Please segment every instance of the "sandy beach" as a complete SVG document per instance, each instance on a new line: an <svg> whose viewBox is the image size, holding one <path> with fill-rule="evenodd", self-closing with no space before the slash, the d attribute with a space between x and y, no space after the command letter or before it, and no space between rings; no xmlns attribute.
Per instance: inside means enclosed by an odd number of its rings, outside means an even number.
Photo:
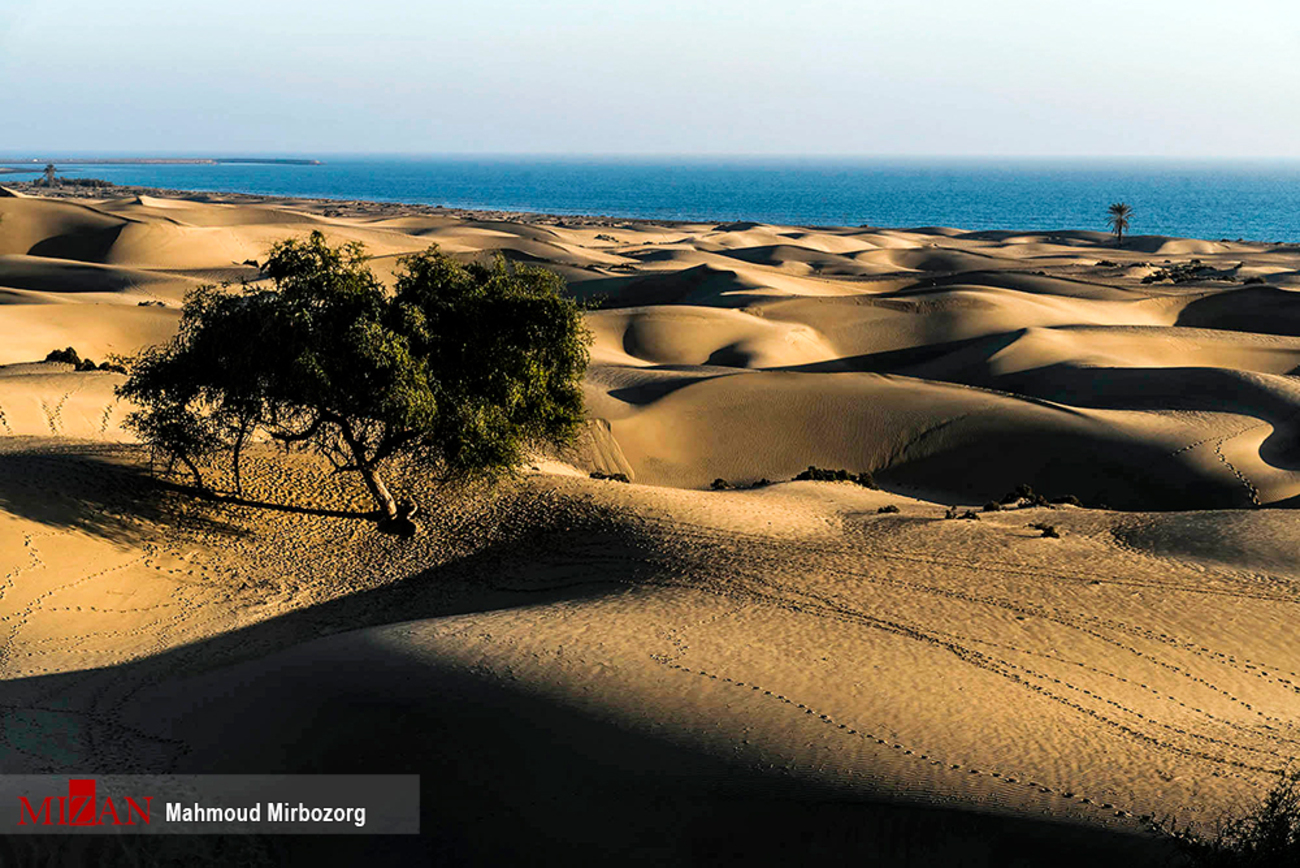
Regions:
<svg viewBox="0 0 1300 868"><path fill-rule="evenodd" d="M581 854L617 864L724 864L774 855L803 861L869 855L879 865L1143 864L1166 853L1148 819L1206 822L1259 794L1300 754L1300 651L1293 638L1300 583L1300 246L1098 233L654 222L207 194L40 197L15 185L0 189L0 686L3 772L419 772L425 783L420 842L349 842L356 858L389 852L462 864L555 864ZM367 246L375 273L391 277L401 256L435 245L460 259L504 257L554 269L586 303L594 341L585 390L589 422L575 450L536 457L507 483L443 492L413 467L397 475L428 507L422 536L406 541L376 533L362 485L304 456L253 449L242 499L213 503L155 483L148 455L123 428L122 375L40 360L66 346L97 362L171 338L187 291L203 284L257 280L271 244L314 231ZM871 473L879 487L793 478L809 467ZM319 857L306 846L262 855L276 864Z"/></svg>

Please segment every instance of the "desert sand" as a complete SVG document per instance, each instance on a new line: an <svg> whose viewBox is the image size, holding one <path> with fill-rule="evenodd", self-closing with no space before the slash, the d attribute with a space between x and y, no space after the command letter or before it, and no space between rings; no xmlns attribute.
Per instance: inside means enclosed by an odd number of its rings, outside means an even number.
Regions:
<svg viewBox="0 0 1300 868"><path fill-rule="evenodd" d="M64 200L9 193L0 202L0 692L4 773L416 771L425 777L422 840L345 845L461 864L550 863L591 855L613 863L712 864L776 855L800 861L867 855L883 865L1141 864L1164 856L1146 818L1206 822L1262 792L1300 752L1300 651L1292 637L1300 584L1300 317L1300 246L1136 236L1117 248L1106 234L686 224L458 212L207 195ZM255 453L243 502L208 503L154 483L148 456L122 428L121 375L39 360L66 345L97 362L170 337L186 292L200 283L254 281L271 243L314 230L366 244L379 274L428 244L465 258L497 255L555 268L592 308L587 428L576 450L538 457L506 484L444 493L408 467L398 479L428 507L422 536L409 542L376 533L360 483L327 474L310 457ZM873 472L881 488L790 479L808 466ZM1069 503L979 511L1020 484ZM1187 282L1142 280L1174 265L1203 268ZM590 478L591 471L627 474L630 484Z"/></svg>

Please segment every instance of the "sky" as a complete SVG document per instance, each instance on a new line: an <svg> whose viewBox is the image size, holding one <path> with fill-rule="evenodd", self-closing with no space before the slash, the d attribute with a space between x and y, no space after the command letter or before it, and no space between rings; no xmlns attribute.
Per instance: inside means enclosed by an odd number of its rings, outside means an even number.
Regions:
<svg viewBox="0 0 1300 868"><path fill-rule="evenodd" d="M0 0L0 151L7 153L295 154L380 153L712 155L1300 157L1300 4L1294 0L1091 0L1065 3L1058 0L635 0L429 0L232 0L195 4L171 0Z"/></svg>

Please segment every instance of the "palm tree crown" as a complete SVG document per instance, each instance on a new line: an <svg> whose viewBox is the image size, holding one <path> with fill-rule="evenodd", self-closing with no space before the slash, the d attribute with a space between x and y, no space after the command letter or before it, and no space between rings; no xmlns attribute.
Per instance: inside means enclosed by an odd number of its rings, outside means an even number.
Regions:
<svg viewBox="0 0 1300 868"><path fill-rule="evenodd" d="M1133 210L1128 204L1121 202L1110 204L1108 211L1108 223L1114 231L1118 243L1122 243L1124 232L1128 229Z"/></svg>

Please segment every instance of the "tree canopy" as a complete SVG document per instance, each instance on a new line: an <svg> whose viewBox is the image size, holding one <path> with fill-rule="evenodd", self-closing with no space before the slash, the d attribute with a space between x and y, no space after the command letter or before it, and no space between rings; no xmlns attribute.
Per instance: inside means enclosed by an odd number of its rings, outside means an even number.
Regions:
<svg viewBox="0 0 1300 868"><path fill-rule="evenodd" d="M1108 209L1108 223L1111 227L1116 237L1117 243L1122 243L1124 232L1128 229L1133 213L1133 208L1124 202L1111 203Z"/></svg>
<svg viewBox="0 0 1300 868"><path fill-rule="evenodd" d="M590 337L577 304L563 295L564 282L553 272L504 262L461 264L433 248L401 259L395 290L390 293L370 271L362 244L331 247L319 231L307 238L276 244L263 270L271 285L196 289L186 299L177 336L167 344L146 349L131 360L129 377L118 393L140 407L127 420L142 440L187 465L201 484L196 458L229 449L239 487L239 453L251 439L263 434L286 446L316 449L338 470L359 473L383 518L390 523L407 518L380 475L384 463L404 453L436 468L445 479L499 473L520 464L531 444L568 442L583 419L581 379L587 363Z"/></svg>

